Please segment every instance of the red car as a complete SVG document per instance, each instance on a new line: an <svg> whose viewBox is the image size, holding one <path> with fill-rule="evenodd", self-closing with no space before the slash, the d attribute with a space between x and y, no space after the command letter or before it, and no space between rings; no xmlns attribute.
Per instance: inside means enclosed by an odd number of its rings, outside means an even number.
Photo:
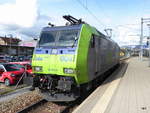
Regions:
<svg viewBox="0 0 150 113"><path fill-rule="evenodd" d="M24 69L17 66L18 65L7 63L3 63L5 64L0 64L0 82L4 82L5 84L5 85L9 86L9 85L17 83L17 82L20 78L24 72Z"/></svg>
<svg viewBox="0 0 150 113"><path fill-rule="evenodd" d="M25 61L21 62L10 62L11 64L15 64L20 65L25 68L26 68L27 75L33 75L32 71L32 67L30 63L31 62Z"/></svg>

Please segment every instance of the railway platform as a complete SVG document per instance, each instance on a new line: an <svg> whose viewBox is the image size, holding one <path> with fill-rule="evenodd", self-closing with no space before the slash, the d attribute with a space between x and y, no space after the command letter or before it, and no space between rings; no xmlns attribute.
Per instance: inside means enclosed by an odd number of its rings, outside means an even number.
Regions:
<svg viewBox="0 0 150 113"><path fill-rule="evenodd" d="M72 112L75 113L150 113L150 67L148 67L148 59L144 58L143 57L143 61L139 60L139 58L137 57L132 57L126 61L122 62L119 68L100 86L82 103Z"/></svg>

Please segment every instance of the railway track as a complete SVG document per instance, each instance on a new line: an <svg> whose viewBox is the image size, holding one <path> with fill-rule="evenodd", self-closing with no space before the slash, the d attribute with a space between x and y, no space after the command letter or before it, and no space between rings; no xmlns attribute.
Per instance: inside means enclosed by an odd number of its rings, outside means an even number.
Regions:
<svg viewBox="0 0 150 113"><path fill-rule="evenodd" d="M120 57L120 61L124 61L130 58L130 56L125 57L121 58Z"/></svg>
<svg viewBox="0 0 150 113"><path fill-rule="evenodd" d="M47 102L46 100L42 99L37 102L23 109L16 113L27 113L32 110L35 109L43 104Z"/></svg>
<svg viewBox="0 0 150 113"><path fill-rule="evenodd" d="M17 112L18 113L69 113L73 112L74 109L85 100L87 96L91 94L90 92L89 94L87 94L83 97L81 97L75 101L67 103L63 102L49 102L44 99L42 99L33 104L32 104Z"/></svg>
<svg viewBox="0 0 150 113"><path fill-rule="evenodd" d="M73 110L87 98L94 90L94 89L91 91L87 93L89 94L87 94L82 97L81 97L75 101L71 103L72 102L68 103L62 103L58 102L60 103L49 102L43 99L23 109L16 113L57 113L55 112L60 113L69 113L73 112ZM109 74L109 76L113 73L114 69L112 72L106 74ZM125 58L120 61L123 61L127 59L129 58ZM54 109L55 108L55 111L54 111L50 109ZM54 106L54 107L50 107L50 106ZM117 70L117 67L116 68Z"/></svg>
<svg viewBox="0 0 150 113"><path fill-rule="evenodd" d="M30 105L16 113L72 113L76 107L82 103L94 90L93 88L92 90L87 93L83 96L72 102L66 103L62 102L58 102L54 103L55 102L49 102L43 99L31 105ZM55 112L54 110L50 110L50 109L54 109L55 107ZM52 106L54 107L49 107Z"/></svg>
<svg viewBox="0 0 150 113"><path fill-rule="evenodd" d="M10 92L10 90L8 91L4 91L9 93L7 93L2 95L0 95L0 102L4 101L9 100L20 95L21 95L26 92L29 92L29 88L31 87L23 87L25 88L21 88L16 90L12 89ZM1 91L1 93L2 93L2 92Z"/></svg>
<svg viewBox="0 0 150 113"><path fill-rule="evenodd" d="M57 113L55 112L60 113L71 113L79 104L80 103L82 102L78 100L71 103L57 103L49 102L44 99L41 99L41 100L29 106L28 106L25 108L17 112L18 113L46 113L44 112L49 113ZM55 106L56 107L55 111L53 110L49 111L51 110L48 110L48 107L50 107L49 105Z"/></svg>
<svg viewBox="0 0 150 113"><path fill-rule="evenodd" d="M65 108L65 109L60 112L62 113L69 113L72 108L73 110L74 105L71 105Z"/></svg>

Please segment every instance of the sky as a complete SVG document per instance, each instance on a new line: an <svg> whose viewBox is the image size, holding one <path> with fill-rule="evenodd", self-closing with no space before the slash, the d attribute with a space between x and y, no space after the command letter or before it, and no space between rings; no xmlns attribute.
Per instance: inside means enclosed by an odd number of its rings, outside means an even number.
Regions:
<svg viewBox="0 0 150 113"><path fill-rule="evenodd" d="M58 26L61 25L65 25L66 21L62 17L63 15L67 15L69 14L77 18L81 18L89 24L97 28L101 32L105 34L104 29L111 28L112 30L112 39L116 41L120 45L130 45L139 44L140 34L140 28L141 18L150 18L150 0L95 0L0 0L0 36L8 36L12 35L19 38L23 40L31 40L34 38L38 38L41 30L43 27L48 26L48 21ZM149 36L149 30L147 24L148 23L144 23L144 36Z"/></svg>

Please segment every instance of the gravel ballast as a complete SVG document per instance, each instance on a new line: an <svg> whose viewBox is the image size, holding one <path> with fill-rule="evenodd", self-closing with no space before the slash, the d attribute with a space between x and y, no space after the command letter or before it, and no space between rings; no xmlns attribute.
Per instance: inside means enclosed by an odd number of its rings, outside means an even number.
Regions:
<svg viewBox="0 0 150 113"><path fill-rule="evenodd" d="M15 113L32 104L37 102L38 101L42 99L42 98L38 91L36 90L31 92L25 93L8 101L0 102L0 109L1 113Z"/></svg>
<svg viewBox="0 0 150 113"><path fill-rule="evenodd" d="M36 109L33 110L27 113L61 113L62 110L66 108L66 106L64 105L60 105L56 103L48 102L44 104L45 105L40 106Z"/></svg>

